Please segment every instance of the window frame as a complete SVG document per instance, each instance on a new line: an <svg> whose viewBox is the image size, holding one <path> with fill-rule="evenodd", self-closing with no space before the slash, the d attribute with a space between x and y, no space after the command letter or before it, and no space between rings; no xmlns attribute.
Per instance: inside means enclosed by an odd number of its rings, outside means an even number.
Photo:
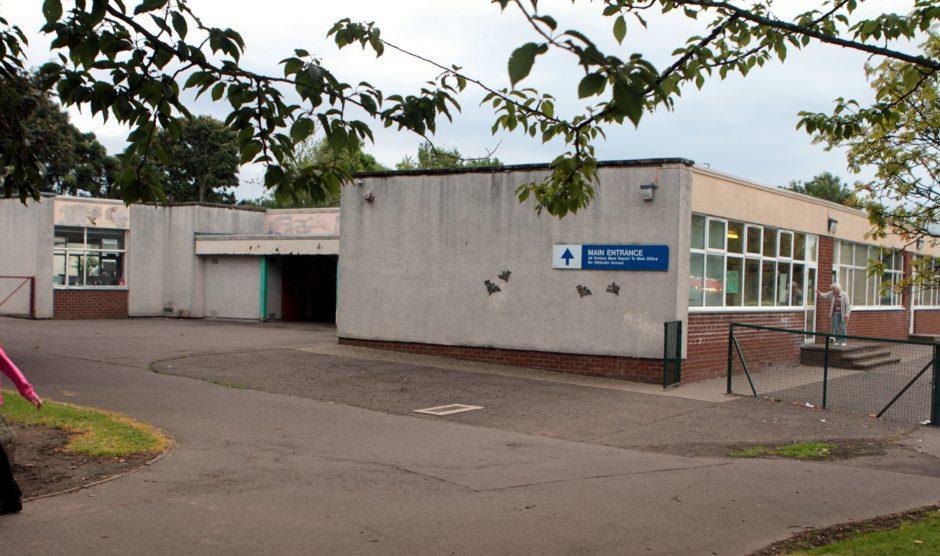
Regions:
<svg viewBox="0 0 940 556"><path fill-rule="evenodd" d="M736 220L693 213L691 218L704 218L705 234L703 248L693 248L690 241L689 255L698 254L703 257L701 304L689 304L689 312L737 312L801 311L814 310L815 292L811 295L807 295L806 288L812 268L818 281L819 240L815 234L784 229ZM794 262L805 266L801 277L803 293L803 305L792 305L794 296L791 286L787 296L787 305L776 305L776 292L773 305L765 305L763 298L763 268L766 263L772 265L775 283L774 287L775 293L779 264L790 268L789 278L792 282L792 271ZM709 256L722 256L722 278L721 305L708 305L705 289ZM741 260L741 273L738 281L740 305L729 305L727 292L728 266L729 257ZM747 264L749 260L757 263L757 287L758 297L756 305L747 305L747 296ZM727 251L728 240L727 235L730 223L743 225L742 253ZM721 222L724 235L721 248L709 247L712 222ZM795 239L798 232L806 238L802 260L794 259ZM768 232L772 232L776 256L770 257L765 255L763 247L765 237ZM781 242L780 237L784 235L789 235L790 250L781 258L779 251ZM753 234L757 234L760 253L749 251L749 240ZM811 247L815 247L815 253L810 253ZM689 282L690 289L692 284L690 271Z"/></svg>
<svg viewBox="0 0 940 556"><path fill-rule="evenodd" d="M53 256L64 255L64 263L63 284L57 284L53 278L53 289L98 289L121 290L128 289L127 280L127 230L114 228L103 228L72 226L54 226L53 237ZM121 256L122 264L121 280L124 284L110 285L97 284L88 286L88 256L97 256L100 262L101 256L106 254L116 254ZM102 248L88 246L89 230L116 232L121 234L122 248ZM69 247L68 241L63 248L55 244L56 233L60 231L76 231L81 230L82 238L81 248ZM80 258L81 278L79 284L70 283L70 268L73 257ZM55 263L53 263L53 277L55 277Z"/></svg>
<svg viewBox="0 0 940 556"><path fill-rule="evenodd" d="M903 295L892 288L890 292L891 300L888 304L881 304L881 287L884 281L884 275L887 274L893 277L893 284L903 280L904 273L903 266L903 253L896 249L844 240L834 240L833 263L834 282L839 282L853 301L852 310L903 310ZM854 274L857 270L864 272L865 291L863 295L864 303L855 303ZM883 271L881 275L869 275L868 270L868 265L872 258L878 257L883 261L887 256L891 256L891 262ZM849 247L853 253L849 258L852 264L842 264L841 259L845 247ZM864 266L857 266L856 261L859 249L864 249L865 255ZM901 258L898 270L894 266L895 257Z"/></svg>

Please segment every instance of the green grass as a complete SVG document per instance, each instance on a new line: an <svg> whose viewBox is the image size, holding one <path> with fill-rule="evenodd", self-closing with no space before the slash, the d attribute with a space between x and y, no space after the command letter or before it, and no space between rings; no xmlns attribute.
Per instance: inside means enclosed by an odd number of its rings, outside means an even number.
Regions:
<svg viewBox="0 0 940 556"><path fill-rule="evenodd" d="M0 408L0 412L8 421L25 425L40 425L72 433L65 449L72 452L105 457L120 457L146 453L159 453L165 451L171 443L168 437L154 427L141 423L121 414L61 402L45 401L41 411L36 411L35 407L11 391L3 391L3 404Z"/></svg>
<svg viewBox="0 0 940 556"><path fill-rule="evenodd" d="M761 445L753 446L729 452L729 457L744 458L751 458L773 456L784 457L796 459L807 459L818 460L825 459L831 455L833 450L836 448L835 444L826 442L806 442L802 443L795 443L770 447Z"/></svg>
<svg viewBox="0 0 940 556"><path fill-rule="evenodd" d="M907 521L898 528L882 531L860 533L848 539L813 549L802 554L834 554L860 556L890 555L895 556L939 554L940 550L940 511L920 519Z"/></svg>

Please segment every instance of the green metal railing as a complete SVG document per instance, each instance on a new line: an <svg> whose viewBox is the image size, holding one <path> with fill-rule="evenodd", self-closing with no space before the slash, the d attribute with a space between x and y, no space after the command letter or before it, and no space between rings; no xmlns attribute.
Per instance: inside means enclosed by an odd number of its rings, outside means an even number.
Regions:
<svg viewBox="0 0 940 556"><path fill-rule="evenodd" d="M804 405L864 414L871 417L912 420L940 427L940 345L936 342L834 334L739 323L729 325L726 389L728 393L770 398Z"/></svg>
<svg viewBox="0 0 940 556"><path fill-rule="evenodd" d="M663 388L667 388L677 386L681 380L682 352L682 321L671 321L664 323L664 345L663 368Z"/></svg>

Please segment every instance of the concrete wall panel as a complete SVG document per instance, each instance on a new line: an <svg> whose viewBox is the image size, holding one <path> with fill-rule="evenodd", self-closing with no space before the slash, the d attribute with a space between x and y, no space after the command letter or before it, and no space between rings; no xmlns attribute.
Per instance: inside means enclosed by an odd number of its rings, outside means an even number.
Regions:
<svg viewBox="0 0 940 556"><path fill-rule="evenodd" d="M595 200L583 212L560 220L547 214L538 215L530 203L519 204L514 191L521 184L544 177L545 171L527 171L363 178L363 186L343 188L338 331L341 337L590 354L662 358L663 322L686 317L687 281L677 277L687 276L691 175L684 165L663 167L602 167ZM670 248L669 272L576 271L552 270L552 245L558 243L665 244ZM659 185L654 202L641 201L639 185L657 180ZM497 284L502 291L488 296L485 279ZM619 296L604 291L612 281L622 287ZM362 188L374 190L374 203L363 200ZM593 295L580 297L576 286L588 286ZM506 269L512 273L508 283L496 277Z"/></svg>
<svg viewBox="0 0 940 556"><path fill-rule="evenodd" d="M0 275L36 276L35 300L36 318L50 318L53 314L52 278L53 274L53 226L54 203L52 198L44 197L38 202L31 200L25 206L17 199L0 199ZM29 308L28 284L13 295L0 309L0 314L28 314ZM0 301L7 297L23 281L16 279L0 279Z"/></svg>
<svg viewBox="0 0 940 556"><path fill-rule="evenodd" d="M204 297L205 303L204 316L209 317L247 319L258 319L260 315L260 257L235 256L206 257L204 277Z"/></svg>

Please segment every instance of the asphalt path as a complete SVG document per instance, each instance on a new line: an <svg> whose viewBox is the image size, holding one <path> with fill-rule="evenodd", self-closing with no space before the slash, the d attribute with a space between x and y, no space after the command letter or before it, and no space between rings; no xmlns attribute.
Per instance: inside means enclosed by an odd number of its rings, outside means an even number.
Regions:
<svg viewBox="0 0 940 556"><path fill-rule="evenodd" d="M167 360L296 348L336 342L332 329L167 320L75 322L0 319L0 340L44 396L121 411L162 428L173 436L177 446L157 463L125 477L83 491L28 503L22 515L0 517L0 537L4 553L264 554L271 553L502 553L737 554L749 552L805 528L864 518L933 503L940 499L940 479L910 470L776 460L739 460L721 457L691 457L513 430L490 423L473 423L373 409L292 392L226 387L209 381L152 372L152 368Z"/></svg>

